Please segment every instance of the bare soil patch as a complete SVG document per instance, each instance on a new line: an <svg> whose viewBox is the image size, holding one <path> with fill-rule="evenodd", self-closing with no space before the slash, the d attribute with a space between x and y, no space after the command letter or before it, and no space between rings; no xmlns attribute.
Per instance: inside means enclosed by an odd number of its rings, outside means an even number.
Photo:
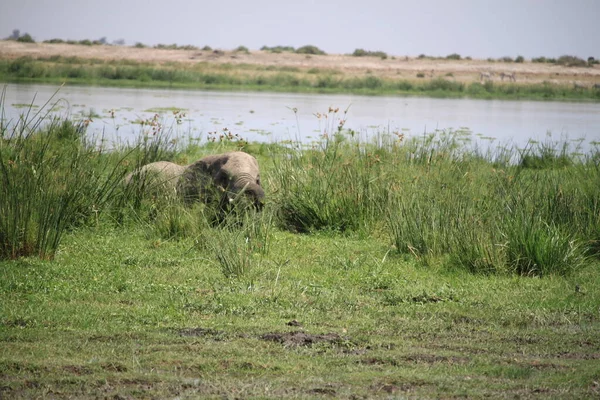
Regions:
<svg viewBox="0 0 600 400"><path fill-rule="evenodd" d="M310 334L303 332L295 331L297 332L279 333L268 333L261 336L260 338L266 341L272 341L280 343L286 347L311 346L317 343L338 343L344 340L343 338L336 334L332 333L320 335L318 334Z"/></svg>

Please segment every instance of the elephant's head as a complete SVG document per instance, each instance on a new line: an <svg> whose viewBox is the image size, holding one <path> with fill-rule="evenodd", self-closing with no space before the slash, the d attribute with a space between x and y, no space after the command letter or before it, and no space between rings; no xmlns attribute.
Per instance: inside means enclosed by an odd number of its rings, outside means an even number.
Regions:
<svg viewBox="0 0 600 400"><path fill-rule="evenodd" d="M200 200L209 203L218 201L221 210L227 210L234 204L242 202L251 204L258 209L262 208L265 195L260 183L260 174L257 160L252 156L244 152L236 151L217 155L209 155L189 165L180 181L181 191L187 203Z"/></svg>

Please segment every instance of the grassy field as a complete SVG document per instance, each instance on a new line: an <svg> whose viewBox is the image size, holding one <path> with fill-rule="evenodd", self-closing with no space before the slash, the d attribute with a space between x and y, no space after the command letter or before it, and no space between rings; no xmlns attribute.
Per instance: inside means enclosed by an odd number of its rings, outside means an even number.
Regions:
<svg viewBox="0 0 600 400"><path fill-rule="evenodd" d="M193 63L185 62L146 62L131 60L108 60L54 55L47 57L22 57L14 59L0 59L0 82L15 82L59 83L128 87L147 87L193 89L323 93L349 93L371 95L406 95L448 98L511 99L594 101L600 100L600 90L594 87L592 83L578 86L569 81L554 84L549 80L529 82L480 81L477 72L470 72L468 81L455 80L453 72L431 78L421 73L409 76L375 74L368 70L358 73L345 71L339 68L307 68L283 65L268 65L237 63L218 63L203 61Z"/></svg>
<svg viewBox="0 0 600 400"><path fill-rule="evenodd" d="M84 126L64 119L46 123L25 119L0 131L0 398L458 398L594 398L600 396L600 245L600 161L597 149L580 156L549 139L523 150L498 148L483 152L468 147L462 132L440 132L414 140L395 133L366 140L336 124L326 127L320 141L311 145L247 143L236 136L207 143L171 141L168 132L145 136L137 145L108 152L89 143ZM268 203L262 213L239 212L216 224L210 208L199 205L189 208L141 183L123 188L122 177L138 166L160 159L186 164L206 154L241 148L259 158ZM331 109L330 122L338 112Z"/></svg>

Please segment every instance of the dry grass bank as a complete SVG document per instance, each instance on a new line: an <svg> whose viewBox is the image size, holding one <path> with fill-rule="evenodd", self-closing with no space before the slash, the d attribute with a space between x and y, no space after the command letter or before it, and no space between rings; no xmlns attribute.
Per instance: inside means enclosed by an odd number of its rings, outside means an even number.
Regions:
<svg viewBox="0 0 600 400"><path fill-rule="evenodd" d="M309 55L286 52L277 53L255 50L246 53L227 50L204 51L200 50L179 50L100 45L91 46L67 44L25 43L2 40L0 44L0 59L12 59L25 56L40 58L55 56L90 58L106 60L128 60L160 64L171 63L192 63L204 62L218 64L271 66L297 68L302 71L314 69L335 71L346 76L363 76L367 74L383 78L394 78L408 80L427 80L441 77L466 83L481 81L481 72L493 72L492 81L502 82L501 73L514 73L517 83L534 83L575 84L589 86L600 83L600 66L596 65L591 68L569 67L552 64L525 62L521 63L499 62L492 62L485 60L456 60L419 58L392 55L386 59L375 57L359 57L335 54L323 55Z"/></svg>

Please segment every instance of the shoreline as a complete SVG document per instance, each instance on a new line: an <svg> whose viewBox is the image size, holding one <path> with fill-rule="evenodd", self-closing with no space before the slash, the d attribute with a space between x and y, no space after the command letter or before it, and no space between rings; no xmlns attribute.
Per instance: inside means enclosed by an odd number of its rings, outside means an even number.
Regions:
<svg viewBox="0 0 600 400"><path fill-rule="evenodd" d="M428 97L523 100L600 101L600 69L598 65L587 67L568 67L553 64L493 62L481 60L456 60L400 57L382 58L373 56L359 57L348 55L307 55L288 52L276 53L257 51L246 53L227 51L178 50L99 45L91 46L71 44L24 43L0 40L0 81L8 83L37 83L89 85L93 86L245 91L264 91L298 93L314 93ZM514 74L515 81L507 79L501 74Z"/></svg>

